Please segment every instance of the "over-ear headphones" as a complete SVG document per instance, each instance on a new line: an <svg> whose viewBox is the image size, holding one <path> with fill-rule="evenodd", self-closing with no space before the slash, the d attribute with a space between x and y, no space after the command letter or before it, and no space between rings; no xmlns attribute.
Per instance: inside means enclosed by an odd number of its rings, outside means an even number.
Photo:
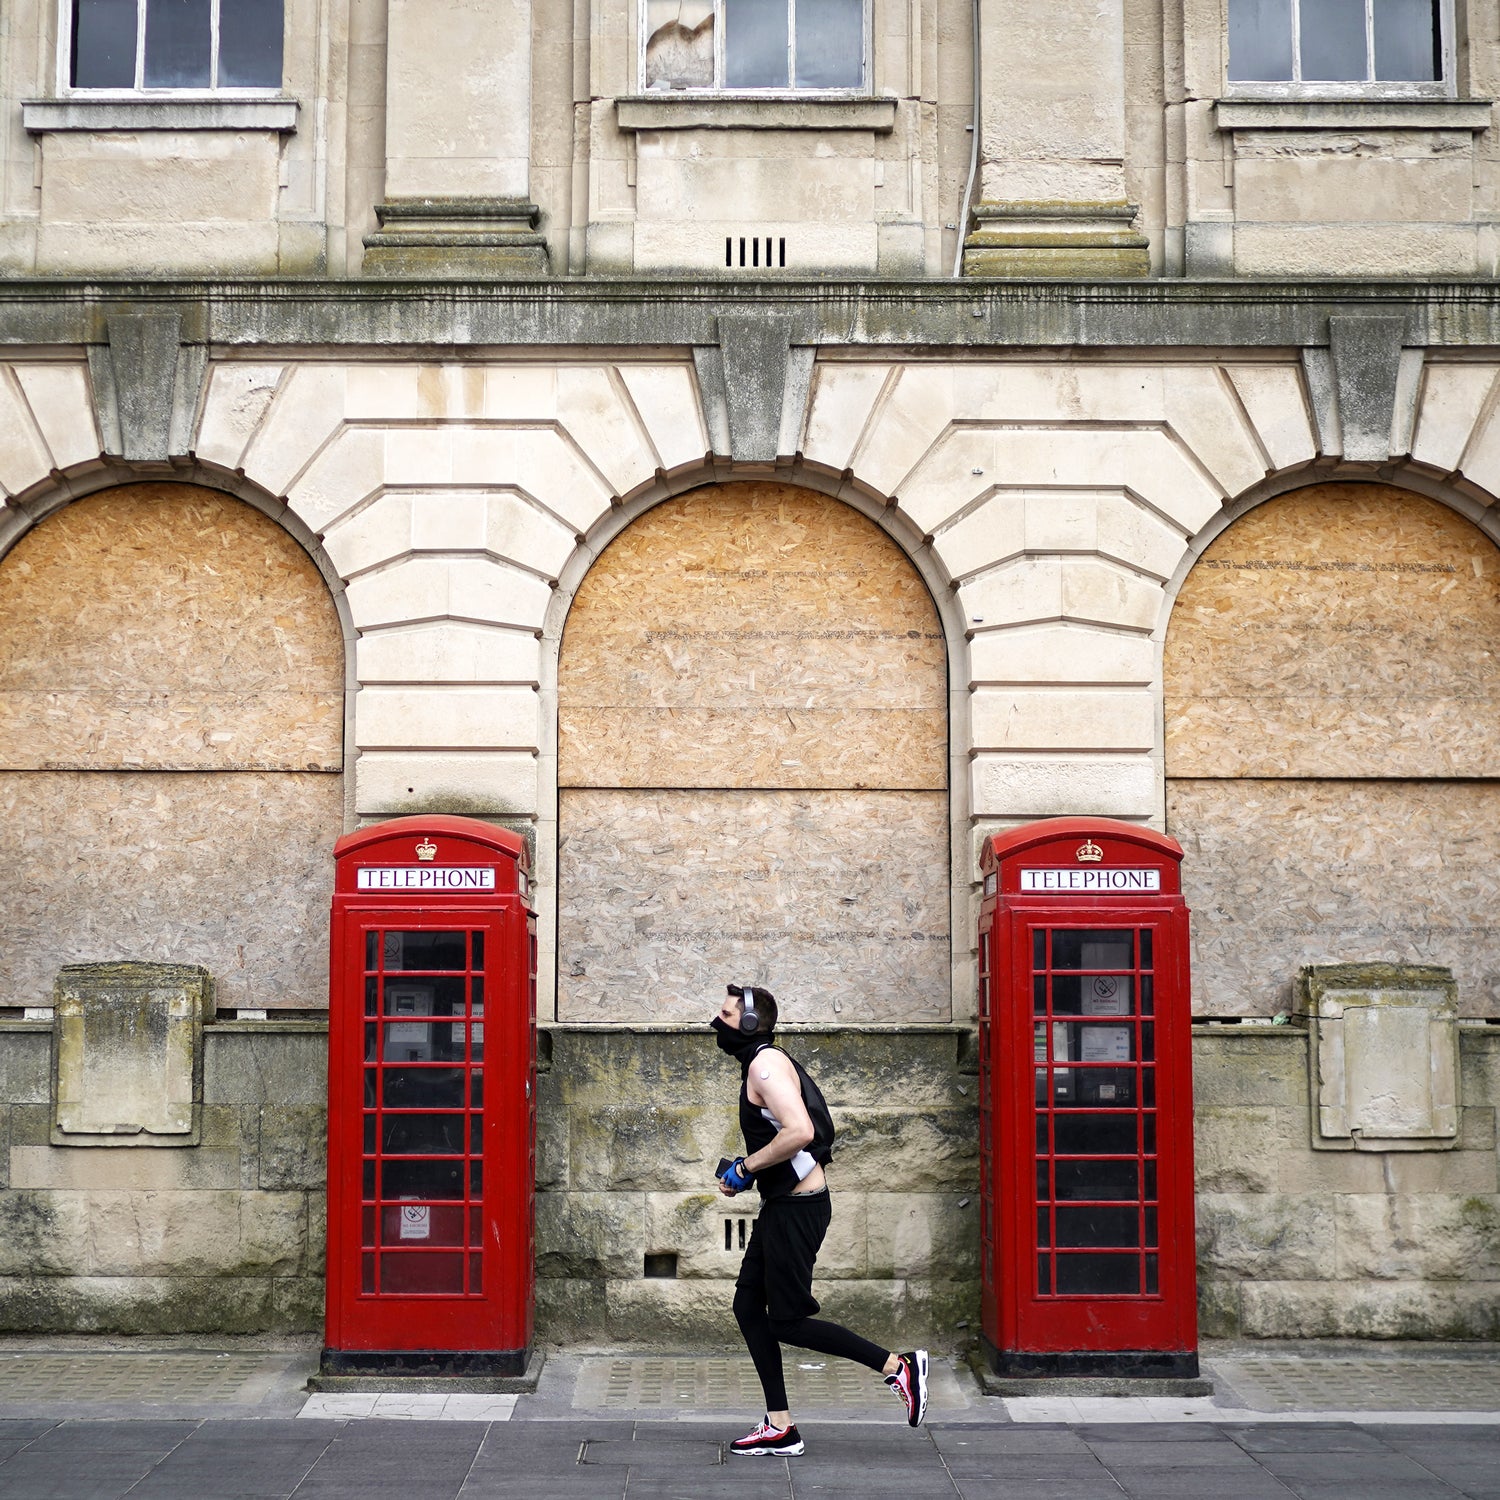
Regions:
<svg viewBox="0 0 1500 1500"><path fill-rule="evenodd" d="M742 1010L739 1022L739 1030L746 1035L753 1035L761 1029L761 1018L755 1007L754 987L748 984L741 987Z"/></svg>

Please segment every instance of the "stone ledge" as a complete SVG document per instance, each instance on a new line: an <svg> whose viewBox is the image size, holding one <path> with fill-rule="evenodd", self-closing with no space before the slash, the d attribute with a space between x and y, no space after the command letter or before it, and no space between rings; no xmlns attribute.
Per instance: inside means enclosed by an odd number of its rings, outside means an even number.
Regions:
<svg viewBox="0 0 1500 1500"><path fill-rule="evenodd" d="M1213 104L1216 127L1222 131L1297 129L1370 129L1375 128L1484 131L1492 125L1492 103L1488 100L1445 100L1420 98L1407 100L1387 99L1329 100L1220 99Z"/></svg>
<svg viewBox="0 0 1500 1500"><path fill-rule="evenodd" d="M709 96L683 93L623 97L616 100L617 127L622 131L707 129L855 131L890 133L895 125L897 100L893 98L774 98L722 94Z"/></svg>
<svg viewBox="0 0 1500 1500"><path fill-rule="evenodd" d="M54 101L27 101L22 104L22 127L32 135L62 132L256 130L287 134L296 132L299 103L294 98L234 99L223 98L173 99L144 97L103 100L81 99Z"/></svg>

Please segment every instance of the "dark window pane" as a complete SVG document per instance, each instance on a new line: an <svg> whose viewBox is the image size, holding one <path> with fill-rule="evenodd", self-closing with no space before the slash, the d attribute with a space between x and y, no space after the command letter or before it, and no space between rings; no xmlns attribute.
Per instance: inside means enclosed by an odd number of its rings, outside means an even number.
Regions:
<svg viewBox="0 0 1500 1500"><path fill-rule="evenodd" d="M465 959L466 945L464 932L432 931L394 931L385 933L384 948L384 967L389 971L409 971L432 970L463 971L466 967Z"/></svg>
<svg viewBox="0 0 1500 1500"><path fill-rule="evenodd" d="M1154 1113L1150 1113L1143 1116L1143 1152L1148 1155L1154 1155L1156 1151L1156 1117ZM1155 1196L1154 1191L1147 1196Z"/></svg>
<svg viewBox="0 0 1500 1500"><path fill-rule="evenodd" d="M1158 1281L1158 1255L1146 1255L1145 1260L1145 1293L1153 1295L1157 1294L1159 1290Z"/></svg>
<svg viewBox="0 0 1500 1500"><path fill-rule="evenodd" d="M388 1155L440 1154L462 1154L464 1149L463 1114L388 1114L383 1117L382 1132L382 1151Z"/></svg>
<svg viewBox="0 0 1500 1500"><path fill-rule="evenodd" d="M1044 1014L1047 1006L1047 981L1045 977L1038 975L1033 980L1033 1001L1035 1014Z"/></svg>
<svg viewBox="0 0 1500 1500"><path fill-rule="evenodd" d="M1374 0L1375 75L1378 80L1433 81L1441 78L1441 42L1438 0Z"/></svg>
<svg viewBox="0 0 1500 1500"><path fill-rule="evenodd" d="M1303 81L1337 81L1364 80L1368 75L1364 0L1317 0L1301 6L1301 77Z"/></svg>
<svg viewBox="0 0 1500 1500"><path fill-rule="evenodd" d="M363 1293L372 1295L375 1291L375 1275L376 1259L375 1255L366 1253L362 1257L362 1275L361 1286Z"/></svg>
<svg viewBox="0 0 1500 1500"><path fill-rule="evenodd" d="M72 85L81 88L129 88L134 86L137 24L137 0L74 0L73 23Z"/></svg>
<svg viewBox="0 0 1500 1500"><path fill-rule="evenodd" d="M211 0L147 0L144 79L146 86L167 88L208 87L211 82Z"/></svg>
<svg viewBox="0 0 1500 1500"><path fill-rule="evenodd" d="M366 1108L374 1108L377 1103L377 1082L378 1072L376 1068L370 1067L364 1070L364 1097L363 1102Z"/></svg>
<svg viewBox="0 0 1500 1500"><path fill-rule="evenodd" d="M483 1225L482 1209L479 1205L474 1205L469 1210L468 1243L476 1246L483 1243Z"/></svg>
<svg viewBox="0 0 1500 1500"><path fill-rule="evenodd" d="M387 1201L403 1198L426 1200L459 1199L463 1197L462 1161L407 1159L393 1159L382 1163L382 1198Z"/></svg>
<svg viewBox="0 0 1500 1500"><path fill-rule="evenodd" d="M1144 1161L1144 1199L1149 1202L1157 1200L1157 1162L1153 1159Z"/></svg>
<svg viewBox="0 0 1500 1500"><path fill-rule="evenodd" d="M379 1209L382 1246L403 1248L460 1246L464 1244L464 1209L462 1204L448 1202L426 1203L405 1202L395 1203L386 1202Z"/></svg>
<svg viewBox="0 0 1500 1500"><path fill-rule="evenodd" d="M863 0L797 0L795 9L797 86L803 88L856 88L863 82Z"/></svg>
<svg viewBox="0 0 1500 1500"><path fill-rule="evenodd" d="M1290 80L1293 74L1291 0L1230 0L1229 19L1229 79L1239 81L1267 81Z"/></svg>
<svg viewBox="0 0 1500 1500"><path fill-rule="evenodd" d="M376 1139L376 1127L375 1116L366 1114L363 1121L363 1149L366 1154L373 1155L376 1149L375 1143Z"/></svg>
<svg viewBox="0 0 1500 1500"><path fill-rule="evenodd" d="M1154 1108L1156 1103L1155 1080L1155 1071L1153 1067L1146 1067L1141 1070L1141 1105L1145 1108Z"/></svg>
<svg viewBox="0 0 1500 1500"><path fill-rule="evenodd" d="M386 1024L383 1057L386 1062L435 1062L462 1061L464 1054L464 1035L467 1028L463 1021L403 1021Z"/></svg>
<svg viewBox="0 0 1500 1500"><path fill-rule="evenodd" d="M1139 1259L1132 1255L1078 1255L1057 1255L1057 1294L1062 1295L1106 1295L1139 1294L1140 1286Z"/></svg>
<svg viewBox="0 0 1500 1500"><path fill-rule="evenodd" d="M484 969L485 935L483 931L473 931L471 935L471 954L470 967L476 971Z"/></svg>
<svg viewBox="0 0 1500 1500"><path fill-rule="evenodd" d="M368 1161L363 1163L362 1170L362 1195L365 1200L372 1200L376 1197L375 1176L375 1163Z"/></svg>
<svg viewBox="0 0 1500 1500"><path fill-rule="evenodd" d="M1043 1114L1036 1117L1036 1148L1039 1153L1046 1154L1049 1148L1048 1135L1048 1115Z"/></svg>
<svg viewBox="0 0 1500 1500"><path fill-rule="evenodd" d="M1070 1112L1054 1116L1055 1150L1060 1155L1135 1155L1137 1148L1136 1117L1124 1114L1111 1115Z"/></svg>
<svg viewBox="0 0 1500 1500"><path fill-rule="evenodd" d="M477 1253L469 1255L469 1285L468 1289L471 1294L479 1294L482 1290L482 1256Z"/></svg>
<svg viewBox="0 0 1500 1500"><path fill-rule="evenodd" d="M481 1198L483 1194L483 1163L479 1161L471 1161L469 1165L469 1194L471 1198Z"/></svg>
<svg viewBox="0 0 1500 1500"><path fill-rule="evenodd" d="M375 931L368 931L365 936L365 955L364 966L366 970L373 970L377 968L379 954L378 935Z"/></svg>
<svg viewBox="0 0 1500 1500"><path fill-rule="evenodd" d="M1142 1015L1152 1015L1154 1011L1154 994L1153 981L1150 976L1142 976L1140 982L1141 995L1140 1000L1140 1011Z"/></svg>
<svg viewBox="0 0 1500 1500"><path fill-rule="evenodd" d="M1052 966L1054 970L1073 970L1130 969L1134 967L1134 933L1130 930L1059 930L1054 931L1052 937Z"/></svg>
<svg viewBox="0 0 1500 1500"><path fill-rule="evenodd" d="M1046 1207L1037 1210L1037 1245L1043 1247L1050 1246L1051 1241L1050 1236L1049 1211Z"/></svg>
<svg viewBox="0 0 1500 1500"><path fill-rule="evenodd" d="M1141 1035L1141 1044L1140 1061L1145 1062L1154 1062L1154 1025L1150 1023L1143 1023L1140 1029Z"/></svg>
<svg viewBox="0 0 1500 1500"><path fill-rule="evenodd" d="M1139 932L1139 942L1140 946L1139 965L1142 969L1150 969L1154 967L1153 956L1153 933L1149 928Z"/></svg>
<svg viewBox="0 0 1500 1500"><path fill-rule="evenodd" d="M470 1105L476 1108L482 1107L484 1102L483 1091L483 1078L482 1071L475 1069L470 1075Z"/></svg>
<svg viewBox="0 0 1500 1500"><path fill-rule="evenodd" d="M1156 1247L1158 1243L1158 1210L1154 1207L1149 1207L1144 1210L1145 1230L1145 1242L1148 1247Z"/></svg>
<svg viewBox="0 0 1500 1500"><path fill-rule="evenodd" d="M282 66L283 0L222 0L219 30L219 87L242 87L277 88L281 85Z"/></svg>
<svg viewBox="0 0 1500 1500"><path fill-rule="evenodd" d="M469 1149L472 1154L483 1155L483 1116L479 1114L469 1116Z"/></svg>
<svg viewBox="0 0 1500 1500"><path fill-rule="evenodd" d="M1140 1231L1139 1212L1134 1206L1121 1208L1094 1206L1073 1207L1060 1205L1055 1208L1057 1245L1094 1248L1138 1247Z"/></svg>
<svg viewBox="0 0 1500 1500"><path fill-rule="evenodd" d="M379 1028L371 1023L364 1026L364 1061L375 1061L377 1057L378 1039Z"/></svg>
<svg viewBox="0 0 1500 1500"><path fill-rule="evenodd" d="M384 1105L388 1108L437 1109L462 1109L464 1102L464 1070L457 1068L387 1067L384 1076Z"/></svg>
<svg viewBox="0 0 1500 1500"><path fill-rule="evenodd" d="M1038 1290L1041 1295L1051 1295L1051 1256L1043 1254L1038 1256Z"/></svg>
<svg viewBox="0 0 1500 1500"><path fill-rule="evenodd" d="M1110 1108L1128 1107L1134 1104L1135 1082L1135 1070L1127 1068L1090 1068L1078 1070L1078 1102L1082 1105L1097 1105Z"/></svg>
<svg viewBox="0 0 1500 1500"><path fill-rule="evenodd" d="M1058 1200L1136 1200L1138 1195L1137 1163L1133 1161L1077 1161L1063 1160L1055 1163L1057 1196Z"/></svg>
<svg viewBox="0 0 1500 1500"><path fill-rule="evenodd" d="M377 1210L372 1206L368 1206L361 1209L362 1237L362 1247L371 1248L376 1244L375 1235Z"/></svg>
<svg viewBox="0 0 1500 1500"><path fill-rule="evenodd" d="M725 32L725 82L731 88L787 87L789 83L789 9L786 0L724 0Z"/></svg>
<svg viewBox="0 0 1500 1500"><path fill-rule="evenodd" d="M378 1011L378 979L372 976L365 980L365 1013L370 1016Z"/></svg>
<svg viewBox="0 0 1500 1500"><path fill-rule="evenodd" d="M1045 930L1034 930L1032 936L1032 966L1034 970L1039 971L1046 969L1046 937Z"/></svg>
<svg viewBox="0 0 1500 1500"><path fill-rule="evenodd" d="M1049 1183L1049 1164L1045 1161L1038 1161L1036 1165L1037 1183L1036 1194L1038 1202L1047 1202L1050 1196Z"/></svg>
<svg viewBox="0 0 1500 1500"><path fill-rule="evenodd" d="M1133 1063L1134 1026L1129 1023L1086 1022L1082 1023L1064 1023L1059 1029L1067 1032L1068 1059L1088 1063ZM1054 1037L1054 1049L1060 1051L1059 1038Z"/></svg>
<svg viewBox="0 0 1500 1500"><path fill-rule="evenodd" d="M1062 975L1057 975L1052 978L1052 1009L1055 1015L1079 1015L1083 1013L1083 990L1082 981L1077 977Z"/></svg>
<svg viewBox="0 0 1500 1500"><path fill-rule="evenodd" d="M457 1294L463 1291L463 1257L461 1253L411 1251L407 1252L386 1251L381 1257L380 1290L386 1294Z"/></svg>

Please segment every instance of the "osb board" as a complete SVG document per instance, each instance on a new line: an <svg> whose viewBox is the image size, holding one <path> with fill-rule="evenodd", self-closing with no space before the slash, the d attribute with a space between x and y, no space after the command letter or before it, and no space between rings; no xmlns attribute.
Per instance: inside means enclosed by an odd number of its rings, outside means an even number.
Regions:
<svg viewBox="0 0 1500 1500"><path fill-rule="evenodd" d="M1164 663L1167 772L1173 776L1494 776L1500 768L1500 552L1470 522L1434 502L1384 486L1328 484L1277 499L1248 512L1209 547L1186 581L1171 618Z"/></svg>
<svg viewBox="0 0 1500 1500"><path fill-rule="evenodd" d="M326 587L307 554L270 518L229 497L186 485L138 483L72 503L28 532L0 564L0 768L340 770L342 761L343 651L339 623Z"/></svg>
<svg viewBox="0 0 1500 1500"><path fill-rule="evenodd" d="M213 974L220 1008L326 1005L328 908L332 885L331 847L342 830L342 777L305 773L132 773L68 772L0 772L0 856L7 875L0 934L0 1004L50 1004L55 973L64 964L129 959L204 965Z"/></svg>
<svg viewBox="0 0 1500 1500"><path fill-rule="evenodd" d="M1291 981L1301 964L1379 960L1449 965L1458 980L1461 1014L1475 1016L1500 1014L1500 784L1477 782L1298 781L1269 779L1235 781L1198 779L1167 782L1168 830L1184 845L1183 886L1192 913L1194 1010L1208 1015L1270 1015L1289 1006Z"/></svg>
<svg viewBox="0 0 1500 1500"><path fill-rule="evenodd" d="M612 544L587 576L568 617L559 670L559 778L563 786L941 789L946 786L946 665L940 623L923 583L897 546L871 522L835 500L778 483L738 483L701 489L650 510Z"/></svg>
<svg viewBox="0 0 1500 1500"><path fill-rule="evenodd" d="M764 983L784 1002L786 1019L839 1022L948 1020L950 1012L946 796L941 792L567 790L560 797L559 1017L571 1021L708 1021L730 981Z"/></svg>

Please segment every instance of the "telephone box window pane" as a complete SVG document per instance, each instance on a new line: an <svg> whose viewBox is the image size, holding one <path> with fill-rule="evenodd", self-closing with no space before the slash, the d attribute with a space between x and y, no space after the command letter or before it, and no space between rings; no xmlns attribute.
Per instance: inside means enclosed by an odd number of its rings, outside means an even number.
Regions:
<svg viewBox="0 0 1500 1500"><path fill-rule="evenodd" d="M483 1116L477 1114L469 1116L469 1149L472 1154L479 1155L483 1153Z"/></svg>
<svg viewBox="0 0 1500 1500"><path fill-rule="evenodd" d="M1039 1154L1045 1154L1049 1151L1048 1130L1048 1116L1042 1115L1036 1118L1036 1149Z"/></svg>
<svg viewBox="0 0 1500 1500"><path fill-rule="evenodd" d="M476 1252L469 1256L470 1269L469 1274L469 1292L475 1294L482 1292L482 1256Z"/></svg>
<svg viewBox="0 0 1500 1500"><path fill-rule="evenodd" d="M1154 1062L1154 1024L1144 1023L1141 1027L1141 1062Z"/></svg>
<svg viewBox="0 0 1500 1500"><path fill-rule="evenodd" d="M1051 1256L1042 1253L1038 1258L1038 1290L1041 1295L1051 1295Z"/></svg>
<svg viewBox="0 0 1500 1500"><path fill-rule="evenodd" d="M799 0L795 7L796 86L803 88L853 88L861 85L863 73L863 0Z"/></svg>
<svg viewBox="0 0 1500 1500"><path fill-rule="evenodd" d="M407 1249L456 1246L464 1245L464 1211L462 1205L442 1202L428 1204L403 1202L384 1204L381 1209L381 1246Z"/></svg>
<svg viewBox="0 0 1500 1500"><path fill-rule="evenodd" d="M469 1241L470 1245L480 1245L483 1240L482 1215L482 1208L476 1205L469 1208L469 1223L468 1227Z"/></svg>
<svg viewBox="0 0 1500 1500"><path fill-rule="evenodd" d="M1141 1070L1141 1103L1143 1108L1154 1108L1156 1103L1155 1090L1155 1070L1151 1067L1146 1067Z"/></svg>
<svg viewBox="0 0 1500 1500"><path fill-rule="evenodd" d="M1138 1248L1140 1244L1140 1230L1139 1213L1137 1207L1067 1206L1059 1204L1055 1209L1057 1245L1090 1248Z"/></svg>
<svg viewBox="0 0 1500 1500"><path fill-rule="evenodd" d="M368 1062L377 1060L378 1036L378 1027L374 1025L365 1025L364 1030L364 1060Z"/></svg>
<svg viewBox="0 0 1500 1500"><path fill-rule="evenodd" d="M1133 1106L1135 1102L1135 1070L1128 1068L1090 1068L1079 1070L1078 1100L1081 1105L1096 1105L1108 1108L1121 1108Z"/></svg>
<svg viewBox="0 0 1500 1500"><path fill-rule="evenodd" d="M1054 1014L1065 1015L1079 1015L1083 1013L1083 986L1079 977L1056 975L1052 979L1052 1009Z"/></svg>
<svg viewBox="0 0 1500 1500"><path fill-rule="evenodd" d="M374 931L367 931L365 935L365 955L364 966L366 970L374 971L378 966L379 949L378 944L378 934Z"/></svg>
<svg viewBox="0 0 1500 1500"><path fill-rule="evenodd" d="M373 1108L377 1105L378 1093L378 1086L377 1082L378 1072L377 1068L369 1067L364 1070L364 1104L366 1108Z"/></svg>
<svg viewBox="0 0 1500 1500"><path fill-rule="evenodd" d="M1154 1207L1148 1207L1144 1210L1145 1230L1145 1240L1146 1246L1154 1248L1158 1245L1158 1209Z"/></svg>
<svg viewBox="0 0 1500 1500"><path fill-rule="evenodd" d="M1059 930L1052 933L1052 969L1057 970L1134 969L1134 933L1130 930Z"/></svg>
<svg viewBox="0 0 1500 1500"><path fill-rule="evenodd" d="M135 80L137 0L75 0L73 16L72 86L80 88L132 88Z"/></svg>
<svg viewBox="0 0 1500 1500"><path fill-rule="evenodd" d="M1060 1160L1055 1163L1056 1195L1059 1200L1106 1200L1137 1201L1139 1194L1138 1165L1136 1161L1099 1160Z"/></svg>
<svg viewBox="0 0 1500 1500"><path fill-rule="evenodd" d="M362 1265L361 1289L364 1294L371 1294L375 1293L376 1275L376 1255L367 1253L361 1256Z"/></svg>
<svg viewBox="0 0 1500 1500"><path fill-rule="evenodd" d="M1154 1202L1158 1199L1157 1186L1157 1162L1153 1159L1143 1162L1144 1174L1144 1199L1149 1202Z"/></svg>
<svg viewBox="0 0 1500 1500"><path fill-rule="evenodd" d="M396 1158L382 1162L383 1197L387 1201L402 1198L421 1200L463 1199L464 1191L461 1161L409 1159Z"/></svg>
<svg viewBox="0 0 1500 1500"><path fill-rule="evenodd" d="M376 1130L375 1119L373 1115L365 1115L363 1123L363 1149L366 1155L374 1155L376 1148Z"/></svg>
<svg viewBox="0 0 1500 1500"><path fill-rule="evenodd" d="M483 931L474 931L470 933L471 941L471 954L470 967L475 970L482 970L484 966L484 949L485 935Z"/></svg>
<svg viewBox="0 0 1500 1500"><path fill-rule="evenodd" d="M1274 81L1291 80L1293 72L1291 0L1229 0L1229 79L1236 81Z"/></svg>
<svg viewBox="0 0 1500 1500"><path fill-rule="evenodd" d="M366 1206L361 1210L362 1234L362 1246L367 1249L376 1246L376 1209L371 1206Z"/></svg>
<svg viewBox="0 0 1500 1500"><path fill-rule="evenodd" d="M379 1003L378 981L373 975L365 980L365 1015L373 1015L378 1013Z"/></svg>
<svg viewBox="0 0 1500 1500"><path fill-rule="evenodd" d="M1154 990L1152 977L1148 975L1142 975L1140 981L1140 1013L1145 1016L1151 1016L1154 1012Z"/></svg>
<svg viewBox="0 0 1500 1500"><path fill-rule="evenodd" d="M1046 969L1046 930L1034 929L1032 935L1032 966L1034 971L1042 971Z"/></svg>
<svg viewBox="0 0 1500 1500"><path fill-rule="evenodd" d="M1140 1291L1140 1271L1138 1257L1130 1255L1088 1254L1057 1255L1057 1295L1138 1295Z"/></svg>
<svg viewBox="0 0 1500 1500"><path fill-rule="evenodd" d="M380 1258L380 1289L382 1293L411 1295L432 1294L461 1294L463 1290L463 1270L464 1256L460 1253L409 1251L405 1252L387 1251Z"/></svg>
<svg viewBox="0 0 1500 1500"><path fill-rule="evenodd" d="M384 949L384 966L387 971L463 971L466 967L465 934L461 932L439 931L392 931L385 934Z"/></svg>
<svg viewBox="0 0 1500 1500"><path fill-rule="evenodd" d="M463 1155L463 1114L387 1114L383 1116L382 1149L386 1155L448 1154Z"/></svg>
<svg viewBox="0 0 1500 1500"><path fill-rule="evenodd" d="M283 0L222 0L219 27L219 87L277 88L282 83Z"/></svg>
<svg viewBox="0 0 1500 1500"><path fill-rule="evenodd" d="M463 1061L465 1022L443 1021L390 1022L385 1028L384 1061L406 1063Z"/></svg>
<svg viewBox="0 0 1500 1500"><path fill-rule="evenodd" d="M469 1184L470 1196L476 1198L482 1197L483 1191L483 1163L479 1161L471 1161L469 1165Z"/></svg>
<svg viewBox="0 0 1500 1500"><path fill-rule="evenodd" d="M1143 1142L1142 1151L1149 1156L1154 1156L1157 1150L1156 1139L1156 1116L1152 1113L1144 1115L1142 1124ZM1149 1195L1155 1197L1154 1189Z"/></svg>
<svg viewBox="0 0 1500 1500"><path fill-rule="evenodd" d="M482 1107L484 1102L483 1093L483 1076L481 1071L476 1069L470 1074L470 1105L476 1108Z"/></svg>
<svg viewBox="0 0 1500 1500"><path fill-rule="evenodd" d="M362 1166L362 1195L364 1199L369 1200L376 1198L376 1164L372 1161L365 1161Z"/></svg>
<svg viewBox="0 0 1500 1500"><path fill-rule="evenodd" d="M211 82L211 0L147 0L144 81L146 86L165 88L208 87Z"/></svg>
<svg viewBox="0 0 1500 1500"><path fill-rule="evenodd" d="M1140 950L1139 967L1145 971L1154 968L1153 957L1153 932L1149 929L1143 929L1138 934Z"/></svg>
<svg viewBox="0 0 1500 1500"><path fill-rule="evenodd" d="M728 87L765 88L786 88L789 83L789 8L786 0L724 0L725 36L725 80Z"/></svg>
<svg viewBox="0 0 1500 1500"><path fill-rule="evenodd" d="M1037 1246L1048 1247L1051 1243L1049 1216L1049 1209L1044 1207L1037 1210Z"/></svg>
<svg viewBox="0 0 1500 1500"><path fill-rule="evenodd" d="M1153 1254L1145 1256L1145 1290L1147 1294L1154 1295L1159 1293L1158 1274L1159 1257Z"/></svg>
<svg viewBox="0 0 1500 1500"><path fill-rule="evenodd" d="M462 1109L464 1104L464 1070L451 1068L417 1068L387 1067L385 1071L383 1104L389 1109Z"/></svg>
<svg viewBox="0 0 1500 1500"><path fill-rule="evenodd" d="M1049 1164L1046 1160L1036 1162L1037 1176L1037 1198L1039 1202L1046 1202L1050 1199Z"/></svg>
<svg viewBox="0 0 1500 1500"><path fill-rule="evenodd" d="M1045 977L1038 975L1033 981L1034 1013L1040 1015L1045 1014L1047 1007L1047 981Z"/></svg>
<svg viewBox="0 0 1500 1500"><path fill-rule="evenodd" d="M1133 1063L1133 1026L1129 1024L1088 1023L1063 1023L1055 1029L1064 1033L1067 1047L1066 1060L1088 1063ZM1057 1044L1064 1039L1054 1035L1054 1052L1061 1052L1062 1048Z"/></svg>
<svg viewBox="0 0 1500 1500"><path fill-rule="evenodd" d="M1111 1115L1080 1112L1059 1113L1054 1118L1055 1152L1060 1156L1135 1155L1137 1151L1137 1117L1127 1114Z"/></svg>
<svg viewBox="0 0 1500 1500"><path fill-rule="evenodd" d="M1300 6L1301 26L1301 76L1304 81L1362 81L1368 77L1365 23L1365 0L1319 0L1315 3Z"/></svg>
<svg viewBox="0 0 1500 1500"><path fill-rule="evenodd" d="M1375 77L1380 80L1411 81L1435 81L1441 77L1441 39L1437 0L1374 0Z"/></svg>

